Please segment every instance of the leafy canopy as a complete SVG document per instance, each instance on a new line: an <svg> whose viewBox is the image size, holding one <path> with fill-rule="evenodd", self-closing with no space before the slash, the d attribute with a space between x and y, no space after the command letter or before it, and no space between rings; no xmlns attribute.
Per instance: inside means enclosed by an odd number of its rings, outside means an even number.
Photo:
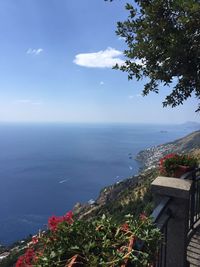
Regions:
<svg viewBox="0 0 200 267"><path fill-rule="evenodd" d="M116 33L126 41L127 48L124 52L126 59L125 63L121 66L117 65L114 67L128 73L128 79L135 77L139 80L145 77L148 78L143 90L143 95L147 95L151 91L158 93L160 84L167 86L171 85L172 90L163 103L164 106L170 106L174 107L180 105L194 93L197 99L200 99L200 0L135 0L137 8L130 4L126 4L126 9L130 12L126 21L118 22ZM200 104L196 110L200 111Z"/></svg>

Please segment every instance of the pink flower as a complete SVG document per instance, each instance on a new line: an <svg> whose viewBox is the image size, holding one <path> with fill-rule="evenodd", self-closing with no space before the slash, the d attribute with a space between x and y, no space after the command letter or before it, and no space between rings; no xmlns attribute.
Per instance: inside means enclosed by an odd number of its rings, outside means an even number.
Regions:
<svg viewBox="0 0 200 267"><path fill-rule="evenodd" d="M141 213L139 217L141 221L146 221L148 218L145 213Z"/></svg>

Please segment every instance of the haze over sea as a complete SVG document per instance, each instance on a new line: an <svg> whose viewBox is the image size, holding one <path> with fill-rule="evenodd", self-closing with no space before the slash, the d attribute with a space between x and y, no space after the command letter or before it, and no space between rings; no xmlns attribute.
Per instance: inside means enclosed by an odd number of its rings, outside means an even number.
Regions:
<svg viewBox="0 0 200 267"><path fill-rule="evenodd" d="M95 199L102 188L123 179L138 173L140 165L134 158L140 150L156 145L172 141L189 133L194 130L183 125L179 125L123 124L0 124L0 131L0 230L0 243L5 244L9 244L15 241L23 238L30 234L35 234L40 228L45 228L49 216L54 215L63 215L66 211L71 210L77 202L86 202L91 199ZM133 156L131 160L129 153Z"/></svg>

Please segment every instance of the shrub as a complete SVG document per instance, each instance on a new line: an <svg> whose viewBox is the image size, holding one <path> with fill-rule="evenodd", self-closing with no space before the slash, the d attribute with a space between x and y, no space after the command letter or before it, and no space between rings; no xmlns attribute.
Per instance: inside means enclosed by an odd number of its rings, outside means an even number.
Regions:
<svg viewBox="0 0 200 267"><path fill-rule="evenodd" d="M132 266L137 267L148 266L152 266L156 259L157 249L162 236L159 231L152 222L150 218L143 214L136 220L130 215L126 215L124 223L119 225L113 222L111 218L106 217L105 215L98 219L91 221L73 220L72 213L68 213L65 217L56 217L54 216L49 219L49 230L40 237L35 237L31 245L23 256L19 258L16 264L16 267L34 266L43 267L67 266L76 255L82 266L94 267L95 266Z"/></svg>

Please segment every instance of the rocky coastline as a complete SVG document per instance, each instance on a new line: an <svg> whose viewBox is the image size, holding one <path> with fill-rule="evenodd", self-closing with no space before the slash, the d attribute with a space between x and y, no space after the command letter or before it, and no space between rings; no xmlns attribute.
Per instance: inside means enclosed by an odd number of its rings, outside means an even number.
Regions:
<svg viewBox="0 0 200 267"><path fill-rule="evenodd" d="M145 195L150 188L150 184L157 174L157 169L160 158L169 153L188 153L195 152L200 158L200 131L197 131L187 136L169 143L148 148L138 153L135 159L140 162L141 166L142 166L139 174L135 175L102 189L97 199L95 200L91 200L87 203L78 203L74 206L73 211L77 219L90 219L103 213L111 212L109 213L112 214L113 210L117 213L119 209L125 209L125 212L128 211L127 206L132 208L135 203L141 205L147 205L149 200L150 199L144 200ZM9 266L13 266L4 264L4 260L15 257L16 259L16 255L20 255L20 251L24 250L30 242L30 239L20 241L8 248L0 246L0 267Z"/></svg>
<svg viewBox="0 0 200 267"><path fill-rule="evenodd" d="M159 164L159 160L166 155L170 153L190 153L195 151L200 148L200 131L196 131L184 137L171 142L156 146L151 147L139 152L135 159L140 162L141 166L139 174L128 178L109 186L102 189L97 199L87 203L82 204L78 203L74 206L73 211L79 219L91 217L104 207L107 203L111 203L117 200L122 193L128 188L132 188L132 191L137 186L145 182L143 181L151 176L154 171L158 168Z"/></svg>

